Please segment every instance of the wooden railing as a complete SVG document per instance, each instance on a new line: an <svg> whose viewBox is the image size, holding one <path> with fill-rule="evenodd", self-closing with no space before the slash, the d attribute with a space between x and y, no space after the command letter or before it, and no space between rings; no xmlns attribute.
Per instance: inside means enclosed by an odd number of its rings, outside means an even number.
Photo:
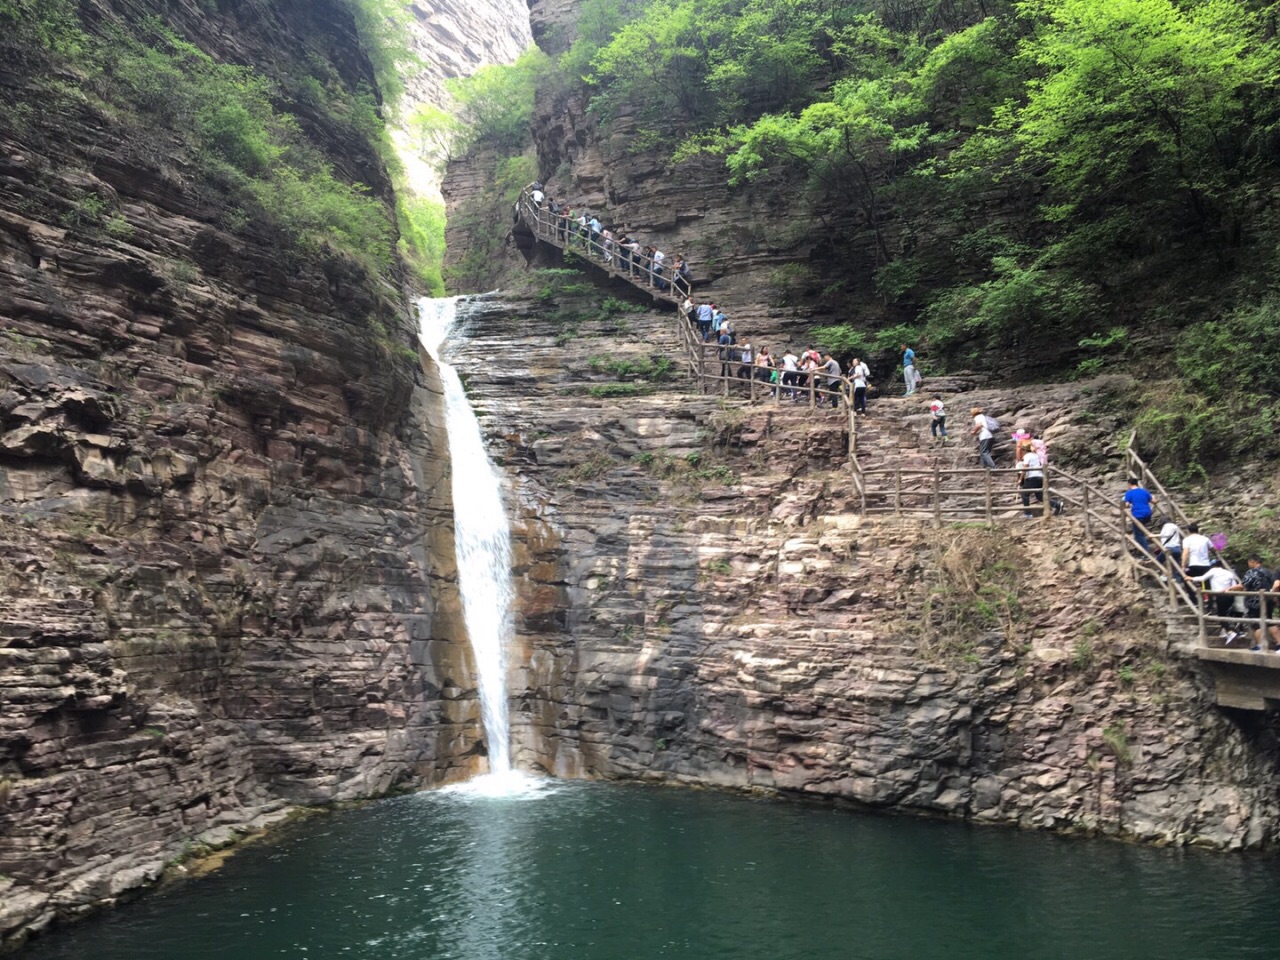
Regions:
<svg viewBox="0 0 1280 960"><path fill-rule="evenodd" d="M860 497L865 504L865 487L859 472L856 451L857 420L853 408L854 385L847 376L832 377L820 370L788 372L796 382L782 384L783 371L777 371L778 383L762 378L765 370L771 376L776 370L758 365L754 352L749 363L742 359L744 347L705 342L694 332L693 319L682 308L691 292L691 283L673 272L665 260L658 266L644 252L623 251L615 240L608 247L602 235L561 214L552 214L548 207L535 203L527 186L516 203L520 218L538 239L568 252L579 253L595 266L626 281L659 299L675 304L681 348L690 374L698 383L700 392L755 402L804 402L812 413L829 406L843 407L848 423L848 456Z"/></svg>
<svg viewBox="0 0 1280 960"><path fill-rule="evenodd" d="M937 523L949 519L984 519L991 523L1011 511L1023 511L1020 485L1001 486L1001 478L1017 478L1020 470L979 468L863 469L857 451L858 422L853 410L853 384L843 375L834 382L823 372L796 372L794 384L762 378L767 368L741 360L742 347L706 343L695 333L692 320L680 307L692 292L689 280L672 273L670 263L655 264L645 252L624 251L615 240L608 246L602 235L533 201L528 187L517 202L521 218L538 239L569 252L579 253L596 267L676 306L681 349L691 377L696 380L702 393L755 402L803 402L814 413L834 400L848 418L848 461L861 513L933 518ZM1164 555L1157 555L1132 534L1133 521L1120 498L1058 467L1046 465L1042 500L1031 508L1033 515L1050 516L1054 500L1083 522L1086 539L1098 533L1120 543L1137 574L1161 570L1172 609L1193 615L1197 619L1201 646L1208 646L1210 625L1239 626L1246 618L1206 612L1206 604L1220 594L1192 588ZM1125 471L1154 493L1182 528L1191 521L1136 451L1132 434L1124 455ZM1231 591L1231 598L1259 597L1260 611L1257 622L1265 640L1268 627L1280 623L1267 615L1268 600L1276 601L1280 593ZM1158 538L1138 523L1149 544Z"/></svg>
<svg viewBox="0 0 1280 960"><path fill-rule="evenodd" d="M520 217L536 238L566 251L580 254L611 275L624 279L655 297L680 305L691 293L691 284L689 280L674 273L672 263L665 258L659 263L643 251L625 250L616 239L606 242L601 233L595 233L574 219L562 214L552 214L548 207L533 202L530 188L525 188L517 202Z"/></svg>
<svg viewBox="0 0 1280 960"><path fill-rule="evenodd" d="M1172 609L1196 618L1200 647L1211 647L1211 628L1245 630L1257 626L1265 650L1269 626L1280 626L1280 618L1268 613L1268 608L1280 606L1280 593L1241 589L1215 593L1187 580L1165 552L1156 553L1150 545L1158 542L1157 533L1129 516L1122 498L1051 464L1044 467L1043 502L1026 507L1020 498L1025 489L1016 483L1022 472L1016 469L944 468L937 465L928 469L891 468L863 470L852 453L856 492L864 513L931 518L940 523L947 520L978 519L993 522L1016 511L1043 517L1051 515L1054 501L1060 501L1067 513L1082 520L1086 539L1093 540L1097 534L1120 544L1136 575L1158 575ZM1133 437L1125 454L1125 465L1145 487L1154 488L1172 516L1184 528L1190 519L1132 448ZM1258 599L1258 615L1235 613L1224 616L1210 610L1219 595L1238 600ZM1145 542L1133 534L1134 525L1144 534ZM1225 558L1219 554L1215 559L1229 571Z"/></svg>

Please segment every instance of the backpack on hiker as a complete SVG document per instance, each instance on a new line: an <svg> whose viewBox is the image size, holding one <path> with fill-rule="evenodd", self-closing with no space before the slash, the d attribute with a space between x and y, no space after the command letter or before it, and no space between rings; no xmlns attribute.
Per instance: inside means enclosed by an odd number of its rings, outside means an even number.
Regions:
<svg viewBox="0 0 1280 960"><path fill-rule="evenodd" d="M996 435L1000 429L1000 424L998 420L988 415L984 415L984 418L986 429L994 435Z"/></svg>

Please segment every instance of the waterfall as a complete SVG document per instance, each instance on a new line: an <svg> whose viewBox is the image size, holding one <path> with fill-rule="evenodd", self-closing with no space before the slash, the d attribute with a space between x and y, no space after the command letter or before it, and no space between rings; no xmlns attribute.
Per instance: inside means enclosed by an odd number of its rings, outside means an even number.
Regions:
<svg viewBox="0 0 1280 960"><path fill-rule="evenodd" d="M424 298L419 301L420 336L423 344L437 361L444 387L449 454L451 460L458 576L466 625L475 654L484 728L491 774L502 777L511 773L505 651L514 633L512 614L513 589L510 532L501 494L501 477L487 454L477 419L455 369L441 359L442 347L455 323L458 298Z"/></svg>

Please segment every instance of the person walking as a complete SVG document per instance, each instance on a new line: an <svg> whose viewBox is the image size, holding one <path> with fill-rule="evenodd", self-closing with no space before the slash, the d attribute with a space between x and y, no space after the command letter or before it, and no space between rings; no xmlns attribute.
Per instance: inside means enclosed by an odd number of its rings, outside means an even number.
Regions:
<svg viewBox="0 0 1280 960"><path fill-rule="evenodd" d="M1143 487L1137 477L1130 477L1129 488L1123 498L1132 519L1132 530L1134 540L1143 554L1151 553L1151 547L1147 533L1154 511L1155 497Z"/></svg>
<svg viewBox="0 0 1280 960"><path fill-rule="evenodd" d="M1167 557L1171 566L1175 571L1180 572L1182 567L1182 533L1178 525L1171 516L1166 515L1162 519L1162 525L1158 534L1159 547L1162 555Z"/></svg>
<svg viewBox="0 0 1280 960"><path fill-rule="evenodd" d="M1204 573L1188 577L1189 581L1201 584L1206 594L1210 594L1214 603L1213 612L1223 622L1232 616L1236 597L1230 595L1243 589L1240 581L1233 572L1214 559ZM1241 634L1234 624L1223 623L1220 635L1226 645L1233 643Z"/></svg>
<svg viewBox="0 0 1280 960"><path fill-rule="evenodd" d="M1023 507L1023 517L1030 518L1035 515L1030 508L1030 499L1033 494L1038 504L1044 504L1044 478L1043 466L1037 453L1028 447L1019 462L1019 473L1018 477Z"/></svg>
<svg viewBox="0 0 1280 960"><path fill-rule="evenodd" d="M868 367L859 358L855 358L850 371L850 377L853 383L854 393L853 403L855 414L861 414L865 416L867 412L866 398L868 389L870 372Z"/></svg>
<svg viewBox="0 0 1280 960"><path fill-rule="evenodd" d="M697 323L701 339L705 342L709 340L712 327L712 321L714 313L713 305L709 302L703 302L697 306Z"/></svg>
<svg viewBox="0 0 1280 960"><path fill-rule="evenodd" d="M973 407L970 412L973 419L973 425L970 431L970 436L977 436L977 450L980 464L989 469L995 469L996 466L991 454L991 450L994 438L994 434L989 421L980 407Z"/></svg>
<svg viewBox="0 0 1280 960"><path fill-rule="evenodd" d="M1251 554L1247 559L1247 568L1241 580L1243 589L1252 595L1246 595L1244 602L1246 618L1244 625L1253 642L1252 650L1257 651L1267 649L1267 635L1262 631L1263 601L1269 599L1259 594L1270 590L1275 579L1274 573L1265 567L1259 554ZM1266 619L1273 613L1269 601L1266 605Z"/></svg>
<svg viewBox="0 0 1280 960"><path fill-rule="evenodd" d="M829 393L830 407L837 410L839 403L841 376L842 372L840 366L831 353L826 353L825 359L820 368L826 376L826 386Z"/></svg>
<svg viewBox="0 0 1280 960"><path fill-rule="evenodd" d="M799 396L797 386L799 375L798 358L788 346L782 359L783 367L781 382L783 389L783 398L792 399Z"/></svg>
<svg viewBox="0 0 1280 960"><path fill-rule="evenodd" d="M931 416L930 427L932 443L936 444L949 442L946 426L946 417L945 406L940 395L935 394L929 406Z"/></svg>
<svg viewBox="0 0 1280 960"><path fill-rule="evenodd" d="M906 390L905 395L909 396L914 394L916 390L916 380L915 351L903 342L900 348L902 352L903 373Z"/></svg>
<svg viewBox="0 0 1280 960"><path fill-rule="evenodd" d="M1212 563L1211 551L1212 545L1208 537L1201 534L1197 523L1192 522L1187 525L1186 532L1182 539L1182 555L1181 560L1184 573L1188 578L1200 576L1208 571Z"/></svg>

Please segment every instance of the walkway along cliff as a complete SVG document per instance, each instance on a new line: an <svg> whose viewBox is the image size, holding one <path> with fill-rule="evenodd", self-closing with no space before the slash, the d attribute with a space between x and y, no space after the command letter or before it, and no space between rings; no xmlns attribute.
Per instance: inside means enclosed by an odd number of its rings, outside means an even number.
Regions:
<svg viewBox="0 0 1280 960"><path fill-rule="evenodd" d="M1179 574L1167 556L1155 555L1147 545L1155 531L1147 530L1143 542L1135 537L1124 504L1094 482L1050 464L1045 467L1045 495L1036 507L1042 519L1050 518L1054 501L1082 520L1070 533L1092 541L1096 533L1116 541L1132 562L1129 573L1137 590L1155 578L1163 588L1170 616L1182 616L1197 626L1194 654L1205 662L1216 679L1218 704L1249 710L1268 710L1280 703L1280 659L1258 650L1228 649L1219 635L1242 624L1239 616L1220 616L1209 611L1217 594L1209 590L1188 591L1178 588ZM798 394L811 414L829 405L842 411L847 421L847 463L861 512L927 517L935 521L1015 519L1016 512L996 509L998 487L1018 477L1017 467L991 471L974 465L943 464L937 454L918 458L896 457L894 466L865 469L858 456L859 418L852 407L853 386L848 377L831 378L817 374L807 376ZM761 381L749 367L723 361L724 348L699 340L682 306L692 294L692 284L679 277L666 277L645 253L623 258L588 231L566 226L533 201L527 188L518 201L519 219L535 240L579 256L571 261L623 281L674 307L675 334L690 375L700 392L779 406L784 390ZM1159 495L1162 510L1184 530L1192 519L1151 471L1135 449L1135 433L1124 450L1122 471ZM1276 621L1271 613L1280 595L1248 591L1229 595L1243 604L1245 595L1255 600L1259 613L1255 627L1262 636ZM1226 565L1226 558L1214 551L1218 563Z"/></svg>
<svg viewBox="0 0 1280 960"><path fill-rule="evenodd" d="M974 390L965 397L1055 440L1064 457L1091 449L1104 469L1054 470L1050 487L1069 504L1064 516L1022 521L1010 473L974 470L968 448L924 449L926 412L912 400L882 398L852 431L845 411L746 396L750 384L726 382L690 360L675 377L644 378L660 357L679 358L689 344L674 310L616 316L569 295L550 305L474 301L470 385L487 430L516 481L517 654L513 659L513 732L517 762L567 776L637 778L813 795L977 820L1231 847L1267 845L1276 839L1276 740L1264 693L1240 699L1200 664L1228 656L1257 678L1275 672L1266 656L1205 649L1201 619L1131 556L1118 505L1125 470L1145 465L1092 426L1072 422L1078 387ZM633 388L619 401L607 370Z"/></svg>

